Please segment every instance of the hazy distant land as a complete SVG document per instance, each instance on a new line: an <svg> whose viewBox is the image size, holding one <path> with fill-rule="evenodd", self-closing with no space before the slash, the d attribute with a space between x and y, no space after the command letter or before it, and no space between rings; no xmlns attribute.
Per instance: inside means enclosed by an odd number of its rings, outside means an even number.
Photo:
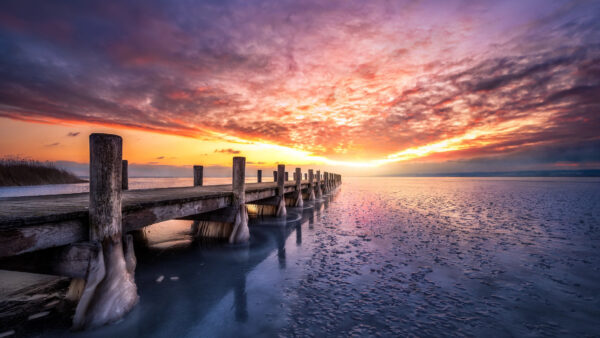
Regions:
<svg viewBox="0 0 600 338"><path fill-rule="evenodd" d="M86 181L81 179L69 171L56 167L52 162L42 162L33 160L4 158L0 160L0 186L26 186L35 185L58 184L81 183Z"/></svg>
<svg viewBox="0 0 600 338"><path fill-rule="evenodd" d="M444 173L428 173L420 174L416 173L393 175L386 175L390 177L600 177L600 169L587 169L585 170L559 170L529 171L514 171L492 172L466 172Z"/></svg>

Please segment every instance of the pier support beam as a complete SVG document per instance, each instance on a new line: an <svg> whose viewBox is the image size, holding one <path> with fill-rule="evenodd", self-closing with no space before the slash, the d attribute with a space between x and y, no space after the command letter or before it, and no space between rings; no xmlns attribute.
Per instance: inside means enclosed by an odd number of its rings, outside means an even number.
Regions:
<svg viewBox="0 0 600 338"><path fill-rule="evenodd" d="M309 184L307 194L307 200L310 201L314 201L315 199L315 194L314 192L315 188L313 182L314 177L313 170L311 169L309 169L308 174L308 178Z"/></svg>
<svg viewBox="0 0 600 338"><path fill-rule="evenodd" d="M316 180L315 197L317 198L321 198L322 196L321 183L320 176L320 172L321 171L317 170L316 175Z"/></svg>
<svg viewBox="0 0 600 338"><path fill-rule="evenodd" d="M260 183L262 182L262 170L257 170L257 182Z"/></svg>
<svg viewBox="0 0 600 338"><path fill-rule="evenodd" d="M284 182L285 165L278 165L277 178L277 195L279 199L276 214L277 217L285 217L287 214L285 203L285 180Z"/></svg>
<svg viewBox="0 0 600 338"><path fill-rule="evenodd" d="M203 186L203 166L195 165L193 167L194 186Z"/></svg>
<svg viewBox="0 0 600 338"><path fill-rule="evenodd" d="M232 232L229 238L229 243L234 244L247 242L249 240L248 215L245 204L245 165L246 161L245 157L233 157L233 177L232 179L233 195L232 205L235 215Z"/></svg>
<svg viewBox="0 0 600 338"><path fill-rule="evenodd" d="M122 190L128 190L128 161L126 160L122 160Z"/></svg>
<svg viewBox="0 0 600 338"><path fill-rule="evenodd" d="M296 168L295 171L295 175L294 175L296 183L296 201L294 206L297 207L303 207L302 187L301 182L302 175L301 172L301 168Z"/></svg>
<svg viewBox="0 0 600 338"><path fill-rule="evenodd" d="M133 242L131 236L127 236L123 246L122 227L122 140L120 136L104 134L90 134L90 171L89 220L90 240L99 244L102 248L101 252L96 259L91 261L88 270L84 289L76 309L73 324L75 329L99 326L119 320L133 308L138 301L137 288L134 280L135 258L133 251Z"/></svg>

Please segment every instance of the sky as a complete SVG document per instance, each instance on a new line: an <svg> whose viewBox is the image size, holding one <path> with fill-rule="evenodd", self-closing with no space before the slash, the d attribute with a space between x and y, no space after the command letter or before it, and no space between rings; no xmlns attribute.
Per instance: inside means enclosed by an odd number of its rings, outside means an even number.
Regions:
<svg viewBox="0 0 600 338"><path fill-rule="evenodd" d="M54 161L74 168L84 166L89 160L88 135L94 132L116 133L124 138L124 158L146 170L188 170L194 163L216 168L230 167L232 156L246 156L250 168L272 168L276 163L362 175L391 175L413 173L573 169L600 169L600 1L376 1L281 1L47 1L9 0L0 2L0 156Z"/></svg>

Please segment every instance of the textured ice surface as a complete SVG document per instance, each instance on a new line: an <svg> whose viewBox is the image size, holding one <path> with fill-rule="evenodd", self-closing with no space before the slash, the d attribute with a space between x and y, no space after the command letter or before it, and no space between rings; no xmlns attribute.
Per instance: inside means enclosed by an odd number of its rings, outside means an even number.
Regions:
<svg viewBox="0 0 600 338"><path fill-rule="evenodd" d="M260 220L251 222L251 240L248 246L208 245L195 243L189 234L190 222L180 221L167 222L146 228L142 241L135 242L138 265L136 272L140 301L134 310L119 323L89 332L74 334L84 337L120 336L124 337L273 336L462 336L575 336L600 335L600 181L596 179L392 178L344 178L344 183L333 201L318 202L305 210L301 222L287 227L260 226ZM49 326L45 334L60 336L73 333ZM291 213L302 212L289 207Z"/></svg>

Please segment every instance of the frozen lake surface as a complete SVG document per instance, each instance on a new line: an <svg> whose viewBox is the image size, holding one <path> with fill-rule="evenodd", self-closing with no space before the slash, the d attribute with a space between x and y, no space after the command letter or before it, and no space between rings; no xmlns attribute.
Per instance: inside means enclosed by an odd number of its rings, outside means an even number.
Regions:
<svg viewBox="0 0 600 338"><path fill-rule="evenodd" d="M140 298L138 306L122 322L85 333L72 333L59 324L60 306L50 308L51 315L29 321L35 332L51 336L128 337L351 336L596 336L600 335L600 185L599 179L543 178L346 178L336 195L303 210L290 209L288 226L274 226L272 220L253 220L251 224L251 244L240 247L194 242L189 235L191 221L170 221L154 225L137 234L136 251L138 262L136 274Z"/></svg>

